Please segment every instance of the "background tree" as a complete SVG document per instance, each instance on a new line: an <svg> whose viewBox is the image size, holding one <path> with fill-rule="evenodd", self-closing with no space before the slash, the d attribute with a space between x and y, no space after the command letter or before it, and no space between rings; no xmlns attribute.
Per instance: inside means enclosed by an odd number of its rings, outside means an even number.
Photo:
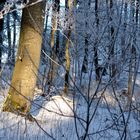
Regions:
<svg viewBox="0 0 140 140"><path fill-rule="evenodd" d="M128 96L128 100L127 107L129 107L129 106L132 101L133 91L135 80L134 82L136 71L137 61L136 57L137 59L137 53L136 48L137 48L136 46L137 42L137 38L138 22L138 15L139 7L138 9L139 2L137 0L133 0L131 3L131 9L130 22L135 26L130 28L132 33L134 34L134 36L130 36L130 41L128 45L129 45L129 53L130 55L129 60L128 81L128 93L127 91Z"/></svg>
<svg viewBox="0 0 140 140"><path fill-rule="evenodd" d="M65 81L64 90L64 94L68 94L69 83L69 79L70 65L70 52L69 54L70 42L71 33L72 23L72 15L73 1L72 0L68 0L67 2L68 6L67 5L68 9L68 14L69 18L67 22L67 33L66 46L65 51L66 65Z"/></svg>
<svg viewBox="0 0 140 140"><path fill-rule="evenodd" d="M6 26L7 32L8 46L8 64L11 65L12 61L11 62L12 56L11 57L12 54L12 41L11 36L12 38L11 27L12 27L11 22L11 15L9 12L6 17Z"/></svg>
<svg viewBox="0 0 140 140"><path fill-rule="evenodd" d="M95 68L96 80L99 81L101 75L99 74L103 71L102 70L101 71L98 63L98 45L97 47L98 43L99 39L98 41L98 36L99 22L98 9L98 0L95 0L95 14L96 28L97 32L96 30L97 36L95 40L94 49L94 62Z"/></svg>
<svg viewBox="0 0 140 140"><path fill-rule="evenodd" d="M111 78L115 78L116 72L115 57L115 42L114 44L115 40L115 30L113 26L114 26L112 20L113 22L113 15L114 11L113 13L113 7L114 5L113 0L110 0L110 6L109 4L110 8L110 25L111 23L110 31L110 35L111 39L110 43L111 41L109 48L110 46L109 51L109 56L110 54L109 59L111 59L110 74ZM116 79L113 79L113 83L114 81Z"/></svg>
<svg viewBox="0 0 140 140"><path fill-rule="evenodd" d="M3 29L4 19L2 19L4 18L0 19L0 70L2 66L2 61L1 63L2 57L2 49L3 39L2 35L3 37L3 31L2 33ZM0 9L1 11L5 2L5 0L1 0L0 3Z"/></svg>
<svg viewBox="0 0 140 140"><path fill-rule="evenodd" d="M91 4L90 0L86 1L85 2L85 31L86 29L85 36L85 46L84 50L85 50L83 63L81 73L81 83L82 81L82 73L88 73L88 49L90 36L89 31L89 14L90 4Z"/></svg>
<svg viewBox="0 0 140 140"><path fill-rule="evenodd" d="M58 15L60 7L60 0L55 0L52 7L52 18L51 23L52 21L51 25L52 23L51 30L51 37L50 41L51 49L51 55L50 55L53 60L56 61L57 61L56 57L57 58L58 51L57 53L59 46L59 26L58 28L59 22L59 15ZM48 76L49 80L49 85L48 92L49 92L51 84L52 84L53 79L54 79L57 72L57 65L52 61L50 61L50 67L49 78ZM57 30L57 34L56 36L56 32ZM55 47L55 43L56 41L56 45Z"/></svg>

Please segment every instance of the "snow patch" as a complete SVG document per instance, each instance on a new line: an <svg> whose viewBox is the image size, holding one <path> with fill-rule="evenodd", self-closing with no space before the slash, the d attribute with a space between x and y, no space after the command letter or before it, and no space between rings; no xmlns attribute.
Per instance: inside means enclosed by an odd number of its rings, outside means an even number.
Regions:
<svg viewBox="0 0 140 140"><path fill-rule="evenodd" d="M70 117L71 116L73 116L73 103L71 99L61 96L55 96L53 97L52 97L50 101L45 103L43 106L43 107L39 112L39 114L35 117L38 118L42 118L43 120L48 117L51 118L52 118L53 115L55 115L59 117L63 117L63 119L66 119Z"/></svg>

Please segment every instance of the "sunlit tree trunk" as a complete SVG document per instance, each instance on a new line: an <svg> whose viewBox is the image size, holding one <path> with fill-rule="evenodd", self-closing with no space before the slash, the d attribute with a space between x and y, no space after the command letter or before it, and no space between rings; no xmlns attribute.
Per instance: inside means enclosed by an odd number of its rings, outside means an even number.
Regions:
<svg viewBox="0 0 140 140"><path fill-rule="evenodd" d="M27 8L24 8L22 17L21 26L21 30L19 43L19 47L18 51L17 58L13 74L10 88L6 99L3 106L3 111L7 111L22 114L26 114L30 111L31 103L32 100L34 95L34 88L35 88L38 71L39 64L40 60L40 55L42 40L42 36L44 20L43 16L44 16L45 4L44 2L40 2L35 5L31 6ZM35 0L30 0L30 3L37 1Z"/></svg>
<svg viewBox="0 0 140 140"><path fill-rule="evenodd" d="M56 53L55 49L56 51L55 46L55 35L57 30L58 20L57 22L58 12L59 8L60 0L55 0L52 8L52 21L51 34L51 38L50 42L51 46L51 57L55 62L56 60ZM57 70L57 66L52 60L50 63L51 66L49 74L49 84L50 84L48 89L48 93L49 92L51 84L56 75ZM58 46L58 42L57 40L57 44Z"/></svg>
<svg viewBox="0 0 140 140"><path fill-rule="evenodd" d="M69 84L68 80L69 82L69 78L70 64L70 56L69 52L70 40L71 31L68 31L68 34L66 42L66 49L65 53L66 61L66 69L65 80L64 93L67 94L68 92Z"/></svg>
<svg viewBox="0 0 140 140"><path fill-rule="evenodd" d="M70 55L69 50L70 44L71 30L71 23L72 25L71 20L68 20L68 25L67 30L68 30L66 42L65 59L66 57L66 66L65 81L64 90L64 94L68 94L69 83L69 79L70 65ZM69 12L68 10L69 18L70 19L72 19L72 11L73 1L72 0L68 0L67 2L68 6L67 5Z"/></svg>

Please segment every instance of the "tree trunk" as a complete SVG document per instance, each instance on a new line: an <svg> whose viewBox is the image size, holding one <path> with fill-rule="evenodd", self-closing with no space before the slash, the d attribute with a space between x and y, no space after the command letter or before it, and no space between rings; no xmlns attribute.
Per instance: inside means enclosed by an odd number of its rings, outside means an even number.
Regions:
<svg viewBox="0 0 140 140"><path fill-rule="evenodd" d="M68 34L67 38L68 38L66 42L66 49L65 53L66 61L66 69L65 80L64 93L67 94L68 94L68 89L69 85L68 80L69 82L69 78L70 64L70 56L69 52L70 40L71 31L69 31Z"/></svg>
<svg viewBox="0 0 140 140"><path fill-rule="evenodd" d="M60 47L59 49L60 45L60 41L58 40L60 40L59 35L60 37L60 33L59 29L60 25L59 26L60 22L59 24L60 20L59 21L60 16L59 18L60 10L60 0L58 0L57 13L58 17L57 15L57 31L56 35L57 33L56 38L56 55L59 56L59 51Z"/></svg>
<svg viewBox="0 0 140 140"><path fill-rule="evenodd" d="M114 78L115 77L116 73L116 66L114 61L115 61L114 57L115 58L114 54L115 56L114 50L115 52L114 44L115 30L113 26L114 25L111 25L111 26L110 31L111 42L109 50L110 55L109 53L110 57L109 60L111 61L110 72L110 78ZM113 19L112 20L113 12L113 0L110 0L110 21L111 23L112 24ZM115 79L113 79L113 81L111 82L115 83Z"/></svg>
<svg viewBox="0 0 140 140"><path fill-rule="evenodd" d="M62 43L62 47L63 47L60 51L59 49L60 53L60 58L62 58L65 54L65 50L64 52L65 48L66 40L67 36L66 38L67 34L66 28L63 32L63 37L62 41L63 39ZM67 24L68 16L68 11L67 13L68 9L68 0L65 0L65 17L64 26L65 26L66 22ZM66 27L64 27L64 28L65 28Z"/></svg>
<svg viewBox="0 0 140 140"><path fill-rule="evenodd" d="M60 0L55 0L52 8L52 20L51 35L51 42L50 40L51 46L51 50L52 48L51 53L51 58L55 61L56 61L56 57L55 46L55 35L57 28L57 13L59 8ZM49 78L49 84L50 84L48 88L48 93L50 90L51 84L56 75L57 69L57 65L53 62L51 60L50 65L51 69L50 67Z"/></svg>
<svg viewBox="0 0 140 140"><path fill-rule="evenodd" d="M88 53L89 39L90 38L89 35L88 31L89 25L89 11L88 11L90 8L90 0L86 1L85 2L85 6L84 4L85 10L86 11L84 17L85 15L85 31L86 29L85 36L85 40L84 38L85 42L84 52L85 50L84 55L84 57L81 71L81 75L80 86L82 82L82 76L83 78L82 74L84 73L88 73Z"/></svg>
<svg viewBox="0 0 140 140"><path fill-rule="evenodd" d="M96 81L99 81L101 74L100 76L100 71L98 63L98 45L97 47L98 41L98 36L97 34L96 40L94 46L94 63L95 67ZM96 23L97 33L99 28L99 23L98 10L98 0L95 0L95 17Z"/></svg>
<svg viewBox="0 0 140 140"><path fill-rule="evenodd" d="M2 48L3 40L2 35L3 27L4 19L0 19L0 69L1 71L2 63L1 61L2 57ZM0 6L1 4L0 11L2 8L1 7L3 7L2 5L4 5L5 1L6 0L1 0L0 2Z"/></svg>
<svg viewBox="0 0 140 140"><path fill-rule="evenodd" d="M126 1L124 4L124 14L123 18L124 22L123 20L123 26L121 38L121 42L122 52L121 56L122 54L121 58L122 56L122 62L124 63L126 60L125 61L126 57L126 48L125 50L126 44L126 35L127 21L127 17L128 13L127 6L128 8L127 4L128 5Z"/></svg>
<svg viewBox="0 0 140 140"><path fill-rule="evenodd" d="M43 17L44 16L45 4L44 2L40 2L28 8L24 8L22 17L21 26L21 30L19 44L19 48L17 56L17 58L14 70L10 89L9 90L6 100L3 106L3 111L7 111L22 114L20 113L24 113L26 114L30 111L31 103L32 100L34 95L34 90L36 83L38 70L40 59L40 55L42 40L42 36L44 20ZM29 4L36 1L37 0L30 0Z"/></svg>
<svg viewBox="0 0 140 140"><path fill-rule="evenodd" d="M12 16L13 18L13 37L12 50L12 62L14 66L15 64L15 54L16 40L16 22L17 24L16 16L18 16L17 13L17 11L14 11ZM15 15L15 16L14 17L14 15Z"/></svg>
<svg viewBox="0 0 140 140"><path fill-rule="evenodd" d="M136 0L136 25L138 25L139 15L139 2L140 4L139 0Z"/></svg>
<svg viewBox="0 0 140 140"><path fill-rule="evenodd" d="M131 41L129 45L129 49L130 53L129 52L130 56L129 65L128 82L128 101L126 107L127 108L131 105L132 99L133 83L134 75L133 71L134 73L136 66L136 60L134 59L136 56L136 49L134 45L136 41L136 37L135 39L136 36L132 36L134 37L131 37ZM131 5L132 6L130 10L131 10L131 14L130 19L131 17L130 21L134 24L135 24L135 15L136 11L134 7ZM135 34L134 27L132 27L131 30L132 33ZM135 4L135 0L133 0L131 4ZM137 22L137 19L136 20Z"/></svg>
<svg viewBox="0 0 140 140"><path fill-rule="evenodd" d="M1 71L2 63L1 61L2 57L2 45L3 41L2 36L3 24L3 19L0 19L0 69Z"/></svg>
<svg viewBox="0 0 140 140"><path fill-rule="evenodd" d="M69 79L70 65L70 57L69 50L70 44L71 30L71 20L70 20L68 20L68 27L67 28L68 32L66 42L66 48L65 52L66 62L66 68L65 81L64 90L64 94L67 95L68 94L69 82L68 83ZM72 0L68 0L67 2L68 6L69 12L68 11L69 17L71 19L72 17L72 8L73 4Z"/></svg>
<svg viewBox="0 0 140 140"><path fill-rule="evenodd" d="M11 59L12 55L11 57L11 52L12 48L11 50L12 45L11 40L11 26L10 28L11 24L10 26L11 19L11 15L12 14L8 13L6 19L7 30L8 44L8 65L11 65L12 59L11 61L12 57Z"/></svg>

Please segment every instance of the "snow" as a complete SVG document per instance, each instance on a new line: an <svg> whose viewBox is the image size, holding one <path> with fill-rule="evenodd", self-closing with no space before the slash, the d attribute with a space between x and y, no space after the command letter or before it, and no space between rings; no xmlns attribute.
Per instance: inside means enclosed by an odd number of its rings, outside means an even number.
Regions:
<svg viewBox="0 0 140 140"><path fill-rule="evenodd" d="M55 96L53 97L52 97L50 101L44 105L44 106L40 111L38 115L35 117L37 118L45 120L47 117L52 118L53 118L54 115L60 116L63 120L65 120L69 118L69 116L73 116L73 105L72 100L69 99L65 97L59 96ZM46 117L46 114L50 114L48 115ZM46 113L47 112L49 113Z"/></svg>
<svg viewBox="0 0 140 140"><path fill-rule="evenodd" d="M34 100L33 105L31 112L36 120L35 122L30 122L24 117L18 116L14 114L6 112L0 112L0 139L5 140L30 140L49 140L53 139L60 140L60 139L65 140L76 140L84 138L85 130L86 126L87 112L87 104L84 98L78 96L73 99L72 97L68 97L57 95L52 97L48 100L43 98L44 97L39 96ZM123 114L125 119L127 119L129 112L122 114L117 106L117 104L111 103L111 96L105 96L105 101L102 100L99 106L96 109L98 98L94 100L90 108L89 113L89 117L91 120L89 127L87 139L114 140L118 140L122 134L124 130L124 126L122 116ZM127 133L128 131L127 138L129 140L140 137L139 132L139 121L134 117L134 113L130 113L130 118L128 122ZM0 96L1 108L4 97ZM104 103L107 101L109 106L112 105L112 107L107 108L107 104ZM110 95L106 90L106 94ZM77 128L77 133L76 131Z"/></svg>
<svg viewBox="0 0 140 140"><path fill-rule="evenodd" d="M88 85L83 83L88 83L86 82L87 78L84 78L82 83L82 87L80 89L81 93L78 91L69 91L68 96L63 96L60 94L54 95L50 97L41 97L42 90L36 87L34 100L32 104L31 113L34 118L35 118L36 122L30 122L24 117L19 116L12 113L0 111L0 140L47 140L53 140L51 139L60 140L76 140L83 139L85 135L86 131L85 130L87 126L87 116L89 116L90 122L86 139L97 140L95 139L104 140L119 140L125 130L126 125L126 140L140 140L140 123L139 100L139 92L140 88L136 82L136 84L134 92L132 108L133 109L131 112L125 109L127 102L127 96L124 94L122 94L122 90L125 90L126 85L125 84L126 79L118 81L118 86L121 88L116 88L115 95L112 89L109 85L104 91L107 82L103 80L98 89L98 83L94 81L91 81L90 91L89 96L89 101L87 96L88 94ZM8 88L7 83L1 80L0 99L0 108L1 108L8 92ZM10 70L5 66L5 70L2 75L2 78L9 81L11 74ZM57 92L55 88L52 86L52 92ZM88 113L88 106L91 101L91 104ZM63 86L58 88L62 91ZM97 89L97 95L94 97L96 91ZM126 122L128 118L128 123ZM118 101L116 98L117 95ZM135 106L137 109L136 111Z"/></svg>

